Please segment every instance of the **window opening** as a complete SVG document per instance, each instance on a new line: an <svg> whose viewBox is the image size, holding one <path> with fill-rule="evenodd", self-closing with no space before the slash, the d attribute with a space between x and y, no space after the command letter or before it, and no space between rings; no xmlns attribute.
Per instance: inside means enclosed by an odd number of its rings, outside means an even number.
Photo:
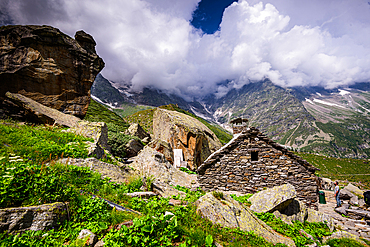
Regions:
<svg viewBox="0 0 370 247"><path fill-rule="evenodd" d="M258 152L256 151L252 151L251 154L251 161L258 161Z"/></svg>

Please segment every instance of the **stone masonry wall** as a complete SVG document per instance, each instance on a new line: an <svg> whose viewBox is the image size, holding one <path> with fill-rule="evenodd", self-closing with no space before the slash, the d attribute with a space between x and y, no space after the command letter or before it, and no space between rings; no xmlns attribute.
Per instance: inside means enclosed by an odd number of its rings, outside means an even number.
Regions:
<svg viewBox="0 0 370 247"><path fill-rule="evenodd" d="M318 208L316 204L318 197L317 177L310 171L295 159L290 157L263 140L252 135L250 136L245 136L234 141L233 146L222 155L214 155L217 157L212 157L207 166L198 176L199 182L204 190L208 191L212 190L233 191L238 191L246 193L254 193L258 191L287 183L293 184L297 192L297 197L308 206L315 209ZM251 152L258 152L258 161L252 161Z"/></svg>

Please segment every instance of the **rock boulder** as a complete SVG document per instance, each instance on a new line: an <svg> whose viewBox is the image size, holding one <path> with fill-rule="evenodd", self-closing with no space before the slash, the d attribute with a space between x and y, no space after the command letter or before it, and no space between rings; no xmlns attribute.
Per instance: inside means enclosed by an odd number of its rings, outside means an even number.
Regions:
<svg viewBox="0 0 370 247"><path fill-rule="evenodd" d="M50 204L46 204L38 206L25 207L11 208L0 209L0 232L8 231L10 233L21 232L31 230L36 231L45 230L49 230L56 227L64 221L67 217L67 204L60 202Z"/></svg>
<svg viewBox="0 0 370 247"><path fill-rule="evenodd" d="M153 117L153 133L155 138L163 140L169 143L172 149L182 149L184 157L184 159L192 170L196 169L206 160L209 155L217 150L222 146L216 135L206 126L196 119L185 114L174 111L157 108Z"/></svg>
<svg viewBox="0 0 370 247"><path fill-rule="evenodd" d="M347 189L346 190L357 195L361 195L362 196L364 192L365 191L363 191L357 187L353 185L350 182L348 185L343 188L343 189Z"/></svg>
<svg viewBox="0 0 370 247"><path fill-rule="evenodd" d="M267 189L259 192L250 197L249 200L252 204L250 209L258 213L265 212L272 212L276 210L280 211L285 209L293 200L297 195L296 191L293 185L288 183L283 185Z"/></svg>
<svg viewBox="0 0 370 247"><path fill-rule="evenodd" d="M0 26L0 102L2 114L10 115L19 113L17 106L8 102L5 97L5 92L19 93L32 99L44 105L81 118L85 117L90 100L90 89L96 76L104 66L104 62L95 52L95 41L91 36L83 31L78 31L74 39L66 35L56 28L48 26L38 26L34 25L20 26L10 26Z"/></svg>
<svg viewBox="0 0 370 247"><path fill-rule="evenodd" d="M262 237L268 241L274 243L283 243L289 246L295 246L294 242L290 239L279 234L275 232L266 224L255 216L253 212L232 198L228 195L224 195L224 196L221 200L214 197L211 192L205 195L199 199L196 203L197 209L197 213L207 218L215 224L219 224L222 226L230 228L240 228L240 230L249 232L252 231L256 234Z"/></svg>

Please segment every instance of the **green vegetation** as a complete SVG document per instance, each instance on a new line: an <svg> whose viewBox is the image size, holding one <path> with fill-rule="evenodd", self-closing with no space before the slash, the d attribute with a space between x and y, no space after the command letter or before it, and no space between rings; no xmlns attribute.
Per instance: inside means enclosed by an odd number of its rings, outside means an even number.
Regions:
<svg viewBox="0 0 370 247"><path fill-rule="evenodd" d="M297 246L304 246L308 244L312 244L314 241L303 233L302 234L301 228L305 232L309 234L316 239L322 239L323 235L324 236L332 235L329 229L324 223L311 223L307 222L303 223L296 221L291 225L284 223L280 218L276 218L274 214L270 213L255 213L257 217L263 221L273 229L278 232L288 237L292 238L296 245Z"/></svg>
<svg viewBox="0 0 370 247"><path fill-rule="evenodd" d="M117 108L113 109L113 113L114 112L120 116L122 117L126 117L131 115L137 112L145 110L153 109L155 107L150 106L138 105L128 103L124 103L119 107L121 108Z"/></svg>
<svg viewBox="0 0 370 247"><path fill-rule="evenodd" d="M183 167L180 167L180 170L189 174L196 174L196 172L191 171L187 168Z"/></svg>
<svg viewBox="0 0 370 247"><path fill-rule="evenodd" d="M316 171L317 175L329 178L333 180L345 180L357 184L355 185L361 187L364 189L370 189L370 167L369 165L370 161L366 160L345 158L338 158L330 157L307 153L299 152L298 155L309 162L311 164L320 169L320 171Z"/></svg>
<svg viewBox="0 0 370 247"><path fill-rule="evenodd" d="M120 116L106 108L106 107L98 103L93 100L91 100L85 120L95 122L106 122L108 129L108 143L112 149L112 155L122 158L126 156L127 152L126 144L133 139L139 139L130 135L126 135L125 132L129 126Z"/></svg>
<svg viewBox="0 0 370 247"><path fill-rule="evenodd" d="M251 204L251 202L249 200L250 197L254 195L252 194L248 194L241 196L236 196L235 194L231 194L230 196L237 201L240 201L238 202L245 204L243 205L250 206Z"/></svg>
<svg viewBox="0 0 370 247"><path fill-rule="evenodd" d="M84 119L85 120L92 122L105 122L106 124L111 123L128 129L129 125L118 115L101 104L91 99L88 109L88 110Z"/></svg>

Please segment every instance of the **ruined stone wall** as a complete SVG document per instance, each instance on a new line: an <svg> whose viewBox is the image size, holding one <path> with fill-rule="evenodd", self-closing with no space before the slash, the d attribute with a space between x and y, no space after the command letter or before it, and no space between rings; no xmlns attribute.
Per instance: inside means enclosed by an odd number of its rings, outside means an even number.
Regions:
<svg viewBox="0 0 370 247"><path fill-rule="evenodd" d="M317 209L316 203L318 198L318 194L317 177L294 159L289 157L267 143L257 138L242 138L241 140L237 140L234 148L217 159L198 175L199 182L204 190L208 191L213 190L234 191L238 191L246 193L253 193L268 188L288 183L292 184L296 189L298 198L309 207ZM252 152L258 152L258 160L253 162L251 156Z"/></svg>

